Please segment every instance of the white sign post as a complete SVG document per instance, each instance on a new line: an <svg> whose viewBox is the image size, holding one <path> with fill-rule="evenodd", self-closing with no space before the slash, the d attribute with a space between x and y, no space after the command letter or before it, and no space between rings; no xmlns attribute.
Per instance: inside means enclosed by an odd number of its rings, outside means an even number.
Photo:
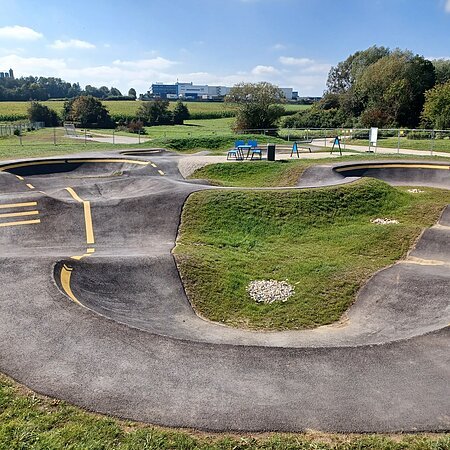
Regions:
<svg viewBox="0 0 450 450"><path fill-rule="evenodd" d="M375 151L376 151L378 135L378 128L374 127L373 126L370 130L369 139L369 152L372 152L371 147L375 147Z"/></svg>

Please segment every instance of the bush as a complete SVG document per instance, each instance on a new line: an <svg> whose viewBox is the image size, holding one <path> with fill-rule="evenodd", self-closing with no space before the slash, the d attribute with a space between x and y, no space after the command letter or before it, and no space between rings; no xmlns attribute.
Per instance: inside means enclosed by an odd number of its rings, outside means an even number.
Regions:
<svg viewBox="0 0 450 450"><path fill-rule="evenodd" d="M431 136L430 132L423 131L411 131L406 134L406 138L410 140L420 140L429 139L432 137Z"/></svg>
<svg viewBox="0 0 450 450"><path fill-rule="evenodd" d="M143 122L139 120L131 120L126 127L126 130L131 133L142 134L146 134L146 130L145 130Z"/></svg>
<svg viewBox="0 0 450 450"><path fill-rule="evenodd" d="M31 122L43 122L46 127L57 126L59 123L59 119L58 115L55 111L44 105L38 102L33 101L27 111L28 113L28 120Z"/></svg>
<svg viewBox="0 0 450 450"><path fill-rule="evenodd" d="M82 127L99 128L115 128L115 124L111 118L108 111L101 101L91 96L80 96L65 102L63 110L63 117L64 121L69 121L79 123Z"/></svg>
<svg viewBox="0 0 450 450"><path fill-rule="evenodd" d="M144 124L148 126L161 125L169 125L173 124L173 113L169 109L169 101L160 99L149 101L144 102L139 108L137 112L137 117L143 120Z"/></svg>
<svg viewBox="0 0 450 450"><path fill-rule="evenodd" d="M11 122L27 120L28 118L28 116L27 115L19 114L2 114L4 115L0 115L0 122Z"/></svg>

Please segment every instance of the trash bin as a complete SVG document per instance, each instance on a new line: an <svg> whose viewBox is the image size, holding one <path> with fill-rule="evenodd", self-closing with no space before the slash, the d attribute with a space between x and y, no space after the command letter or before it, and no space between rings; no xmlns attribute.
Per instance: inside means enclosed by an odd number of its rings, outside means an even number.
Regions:
<svg viewBox="0 0 450 450"><path fill-rule="evenodd" d="M275 161L275 144L267 144L267 160L270 161Z"/></svg>

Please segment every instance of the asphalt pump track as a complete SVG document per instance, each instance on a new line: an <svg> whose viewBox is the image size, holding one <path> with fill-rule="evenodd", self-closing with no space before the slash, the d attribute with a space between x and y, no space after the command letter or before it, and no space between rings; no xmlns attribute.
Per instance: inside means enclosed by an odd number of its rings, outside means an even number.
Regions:
<svg viewBox="0 0 450 450"><path fill-rule="evenodd" d="M425 231L406 259L375 274L358 294L357 300L347 312L345 322L308 331L254 332L234 329L205 321L195 315L188 301L171 251L174 247L183 203L192 192L213 187L183 179L176 168L180 157L163 151L91 154L77 157L7 162L0 164L0 370L36 391L101 413L167 426L214 430L261 431L302 431L308 429L342 432L446 431L450 430L449 361L450 283L450 207L446 208L436 225ZM298 188L322 186L350 182L362 176L375 176L393 184L424 185L450 189L449 163L399 162L369 162L315 166L303 174Z"/></svg>

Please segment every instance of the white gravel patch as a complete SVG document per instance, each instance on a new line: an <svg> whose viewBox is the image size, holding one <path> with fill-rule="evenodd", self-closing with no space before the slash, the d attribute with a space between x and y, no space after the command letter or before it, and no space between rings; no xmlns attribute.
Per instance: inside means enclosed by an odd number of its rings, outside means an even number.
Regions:
<svg viewBox="0 0 450 450"><path fill-rule="evenodd" d="M260 303L270 304L276 302L286 302L294 293L294 287L289 284L285 281L267 280L256 280L249 283L247 291L252 299L257 302Z"/></svg>
<svg viewBox="0 0 450 450"><path fill-rule="evenodd" d="M411 189L408 189L407 192L417 194L422 193L426 192L425 191L415 188Z"/></svg>
<svg viewBox="0 0 450 450"><path fill-rule="evenodd" d="M232 162L231 160L227 161L226 156L210 156L200 155L198 156L194 155L192 156L186 156L180 159L178 163L178 168L182 176L186 178L193 174L196 170L201 168L207 165L225 162Z"/></svg>
<svg viewBox="0 0 450 450"><path fill-rule="evenodd" d="M371 219L371 223L375 224L386 225L393 224L397 224L400 222L396 219L382 218Z"/></svg>

